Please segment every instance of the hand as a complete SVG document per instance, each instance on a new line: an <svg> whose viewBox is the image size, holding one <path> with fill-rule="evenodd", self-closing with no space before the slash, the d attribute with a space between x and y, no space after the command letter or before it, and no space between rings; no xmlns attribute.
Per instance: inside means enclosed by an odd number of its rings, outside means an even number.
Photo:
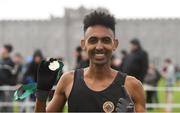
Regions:
<svg viewBox="0 0 180 113"><path fill-rule="evenodd" d="M134 112L134 104L123 98L120 98L118 101L116 109L116 112L120 113L125 112L132 112L130 113Z"/></svg>
<svg viewBox="0 0 180 113"><path fill-rule="evenodd" d="M46 91L50 91L57 79L57 77L59 73L62 69L63 65L63 63L57 59L51 58L48 61L42 60L39 66L37 76L37 89L40 90Z"/></svg>
<svg viewBox="0 0 180 113"><path fill-rule="evenodd" d="M125 112L129 112L133 113L134 111L134 103L133 102L127 93L124 87L123 88L125 94L125 98L120 98L118 101L116 108L116 112L120 113Z"/></svg>

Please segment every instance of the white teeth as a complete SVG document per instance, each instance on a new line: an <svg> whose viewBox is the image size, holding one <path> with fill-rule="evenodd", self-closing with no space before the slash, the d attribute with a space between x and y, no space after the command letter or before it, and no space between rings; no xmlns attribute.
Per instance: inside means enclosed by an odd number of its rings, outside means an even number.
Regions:
<svg viewBox="0 0 180 113"><path fill-rule="evenodd" d="M103 57L105 55L103 54L96 54L97 57Z"/></svg>

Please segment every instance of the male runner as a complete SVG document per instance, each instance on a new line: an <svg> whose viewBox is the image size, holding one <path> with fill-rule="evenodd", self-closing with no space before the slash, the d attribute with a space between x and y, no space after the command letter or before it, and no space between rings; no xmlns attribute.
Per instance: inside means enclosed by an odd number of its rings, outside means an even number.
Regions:
<svg viewBox="0 0 180 113"><path fill-rule="evenodd" d="M86 68L68 72L63 74L58 83L52 100L51 100L46 107L46 101L48 93L52 87L56 77L55 75L56 71L51 71L48 67L49 64L54 62L56 60L52 59L49 61L43 61L40 66L38 74L37 89L36 97L37 96L35 111L38 112L55 112L62 111L67 100L68 104L68 111L71 112L118 112L145 112L145 101L143 88L141 82L135 78L114 70L110 66L111 58L113 51L115 51L118 46L118 41L115 37L115 21L114 17L107 13L94 11L88 15L84 19L84 37L81 41L81 46L83 50L87 53L90 60L90 65Z"/></svg>

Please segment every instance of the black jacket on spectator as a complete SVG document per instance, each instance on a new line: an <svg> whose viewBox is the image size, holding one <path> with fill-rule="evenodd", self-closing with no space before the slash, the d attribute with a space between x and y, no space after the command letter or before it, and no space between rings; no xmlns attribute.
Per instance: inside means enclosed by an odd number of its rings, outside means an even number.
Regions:
<svg viewBox="0 0 180 113"><path fill-rule="evenodd" d="M35 82L37 81L37 72L39 64L35 63L36 62L31 62L27 67L27 71L25 72L24 76L23 80L24 78L23 83L25 84Z"/></svg>
<svg viewBox="0 0 180 113"><path fill-rule="evenodd" d="M7 57L9 58L7 58L0 60L0 85L11 85L12 84L11 81L12 83L13 72L14 64L12 60L10 59L12 58Z"/></svg>
<svg viewBox="0 0 180 113"><path fill-rule="evenodd" d="M22 65L19 65L15 64L14 67L13 71L13 75L11 79L11 85L16 85L20 82L22 81L18 79L20 78L19 77L22 72Z"/></svg>
<svg viewBox="0 0 180 113"><path fill-rule="evenodd" d="M44 58L42 53L41 50L36 50L33 55L33 57L32 61L28 64L27 69L27 70L24 75L23 80L23 82L24 84L36 82L37 80L37 75L38 67L41 62L43 59ZM34 60L38 57L39 59L39 61Z"/></svg>
<svg viewBox="0 0 180 113"><path fill-rule="evenodd" d="M143 82L144 78L147 73L148 67L148 55L144 50L140 49L137 50L132 52L127 56L127 57L124 62L122 69L123 72L127 73L127 74L135 77L142 82Z"/></svg>

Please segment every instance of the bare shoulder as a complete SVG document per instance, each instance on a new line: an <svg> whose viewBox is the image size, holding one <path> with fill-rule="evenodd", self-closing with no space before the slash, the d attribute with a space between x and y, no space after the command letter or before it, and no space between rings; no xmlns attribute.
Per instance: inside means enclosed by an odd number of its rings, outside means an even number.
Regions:
<svg viewBox="0 0 180 113"><path fill-rule="evenodd" d="M65 94L65 95L67 99L69 95L72 88L72 87L74 80L74 71L69 71L67 72L66 72L63 74L58 82L56 90L57 90L57 92Z"/></svg>
<svg viewBox="0 0 180 113"><path fill-rule="evenodd" d="M139 97L144 91L142 84L139 80L134 77L130 76L127 76L125 82L125 87L129 94L133 99L136 99L138 95Z"/></svg>
<svg viewBox="0 0 180 113"><path fill-rule="evenodd" d="M56 89L61 91L64 92L65 92L67 86L73 82L74 77L73 74L74 76L74 71L67 71L69 72L65 72L61 77L58 82L57 87Z"/></svg>
<svg viewBox="0 0 180 113"><path fill-rule="evenodd" d="M59 81L62 81L66 83L67 82L73 80L74 76L72 75L74 75L74 71L73 70L71 71L65 72L61 77Z"/></svg>
<svg viewBox="0 0 180 113"><path fill-rule="evenodd" d="M137 79L135 77L127 75L129 76L126 77L125 84L126 85L132 88L141 88L142 87L142 83Z"/></svg>

